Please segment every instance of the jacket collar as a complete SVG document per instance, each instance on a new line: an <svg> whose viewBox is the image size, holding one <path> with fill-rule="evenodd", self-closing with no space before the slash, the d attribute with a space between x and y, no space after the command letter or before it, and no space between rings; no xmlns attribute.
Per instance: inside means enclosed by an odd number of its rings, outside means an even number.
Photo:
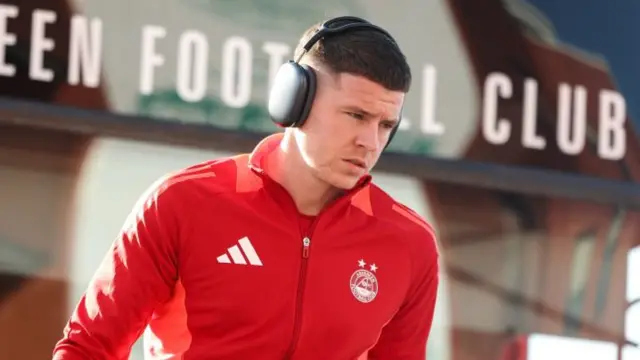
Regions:
<svg viewBox="0 0 640 360"><path fill-rule="evenodd" d="M276 183L270 175L269 177L268 169L265 168L267 156L278 149L284 135L283 133L275 133L266 137L258 143L249 156L248 165L253 171L272 185ZM370 196L370 184L373 177L369 174L365 174L352 189L346 191L341 198L349 198L351 204L359 208L369 215L372 215ZM285 190L278 183L279 190ZM271 186L268 187L274 190L278 190Z"/></svg>

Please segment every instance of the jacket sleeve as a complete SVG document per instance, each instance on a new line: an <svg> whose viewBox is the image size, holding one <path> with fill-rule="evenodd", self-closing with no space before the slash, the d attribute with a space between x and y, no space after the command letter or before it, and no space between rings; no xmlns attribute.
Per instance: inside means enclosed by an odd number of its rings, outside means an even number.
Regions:
<svg viewBox="0 0 640 360"><path fill-rule="evenodd" d="M152 188L140 199L127 219L119 235L110 248L91 280L86 291L77 305L64 329L62 338L56 345L53 351L53 360L122 360L128 358L131 347L141 335L156 305L169 299L177 278L177 270L176 247L178 230L176 217L175 204L168 198L170 194L161 185Z"/></svg>
<svg viewBox="0 0 640 360"><path fill-rule="evenodd" d="M377 343L369 352L367 358L369 360L426 360L426 346L432 325L439 282L439 257L435 243L435 239L430 235L428 241L432 243L427 249L424 248L414 251L412 264L415 268L413 280L404 303L393 318L383 329Z"/></svg>

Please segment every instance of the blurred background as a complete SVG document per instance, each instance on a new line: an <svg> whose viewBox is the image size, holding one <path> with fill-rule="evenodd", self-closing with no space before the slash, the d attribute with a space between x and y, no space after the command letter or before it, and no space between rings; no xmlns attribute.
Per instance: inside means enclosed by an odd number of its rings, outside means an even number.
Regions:
<svg viewBox="0 0 640 360"><path fill-rule="evenodd" d="M406 51L415 79L405 107L403 126L373 176L381 187L431 221L439 235L443 274L433 331L426 351L430 360L561 360L567 359L640 360L640 82L640 49L634 39L639 30L640 3L631 1L475 0L341 0L234 0L4 0L0 6L0 359L47 360L69 315L138 196L159 176L197 162L250 150L263 135L277 131L266 115L266 97L275 69L290 57L299 36L307 27L332 15L360 15L388 29ZM135 345L130 359L142 360L141 346Z"/></svg>

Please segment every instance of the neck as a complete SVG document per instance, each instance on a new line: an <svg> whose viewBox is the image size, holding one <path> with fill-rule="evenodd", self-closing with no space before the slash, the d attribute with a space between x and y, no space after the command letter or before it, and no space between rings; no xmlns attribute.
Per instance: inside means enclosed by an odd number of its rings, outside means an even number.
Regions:
<svg viewBox="0 0 640 360"><path fill-rule="evenodd" d="M326 205L339 196L340 190L321 180L316 177L305 163L292 136L286 134L283 138L279 148L271 153L267 160L267 166L269 174L273 179L284 187L293 199L299 212L306 215L314 216L318 214Z"/></svg>

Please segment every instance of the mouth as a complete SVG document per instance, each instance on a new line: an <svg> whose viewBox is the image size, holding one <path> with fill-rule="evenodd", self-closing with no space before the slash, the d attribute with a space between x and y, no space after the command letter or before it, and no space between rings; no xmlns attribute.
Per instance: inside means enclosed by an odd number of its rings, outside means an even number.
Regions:
<svg viewBox="0 0 640 360"><path fill-rule="evenodd" d="M354 159L345 159L345 161L356 166L360 168L365 169L367 168L366 162L362 161L364 160Z"/></svg>

